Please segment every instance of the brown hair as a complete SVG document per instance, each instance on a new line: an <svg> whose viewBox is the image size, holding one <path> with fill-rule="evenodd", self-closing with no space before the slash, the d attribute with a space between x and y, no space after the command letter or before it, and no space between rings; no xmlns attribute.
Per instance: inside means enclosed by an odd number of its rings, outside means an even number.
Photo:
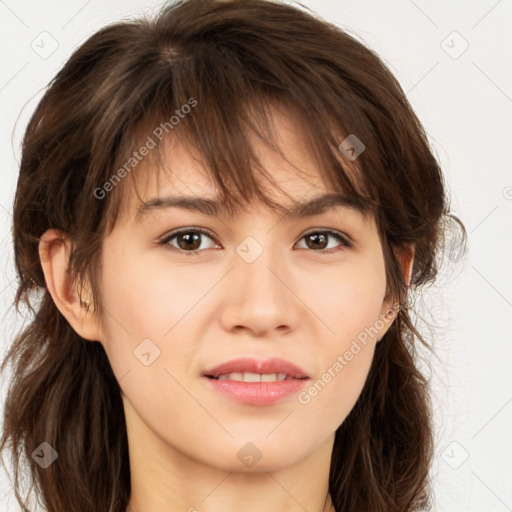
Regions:
<svg viewBox="0 0 512 512"><path fill-rule="evenodd" d="M79 284L90 283L95 314L102 315L99 289L101 244L116 222L125 181L118 178L137 173L136 165L119 172L141 144L157 139L156 127L179 137L203 158L227 205L238 208L254 196L271 205L256 179L257 159L246 136L251 129L272 145L268 120L270 105L279 101L301 117L329 184L375 215L384 253L388 291L404 306L376 349L366 384L353 410L336 432L328 487L337 512L403 512L429 508L431 497L428 475L433 452L433 434L428 380L417 367L417 341L432 349L413 324L408 309L410 295L397 252L403 244L415 244L415 255L411 284L416 290L435 280L439 266L436 256L442 251L446 219L456 221L465 240L465 227L449 209L442 174L424 131L398 82L376 54L344 31L299 8L263 0L188 0L164 7L156 17L124 21L102 28L80 46L50 83L26 129L13 213L13 239L19 284L14 305L26 304L34 318L16 337L1 367L12 364L13 374L5 404L2 451L9 445L13 459L16 496L24 511L30 510L20 495L19 468L27 461L31 477L48 512L124 512L130 496L130 474L125 419L119 386L101 343L83 340L64 319L46 289L38 251L41 235L50 227L66 232L74 243L68 269ZM44 470L30 455L44 440L58 451L58 460ZM340 150L340 143L352 133L365 144L365 151L354 161ZM190 105L178 126L169 118L183 105ZM348 170L358 169L355 179Z"/></svg>

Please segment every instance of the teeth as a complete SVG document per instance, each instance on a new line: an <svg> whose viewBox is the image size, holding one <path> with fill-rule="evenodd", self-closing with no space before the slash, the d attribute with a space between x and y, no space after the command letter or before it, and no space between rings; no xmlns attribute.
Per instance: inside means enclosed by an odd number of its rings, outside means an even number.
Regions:
<svg viewBox="0 0 512 512"><path fill-rule="evenodd" d="M243 376L241 380L242 380L245 382L260 382L261 380L261 376L260 374L252 373L243 373Z"/></svg>
<svg viewBox="0 0 512 512"><path fill-rule="evenodd" d="M249 382L270 382L286 380L288 375L284 373L262 374L252 373L248 372L244 373L237 372L233 372L233 373L221 375L216 379L221 380L227 380Z"/></svg>
<svg viewBox="0 0 512 512"><path fill-rule="evenodd" d="M242 381L243 379L243 373L242 373L235 372L230 374L220 375L218 378L218 380L233 380Z"/></svg>

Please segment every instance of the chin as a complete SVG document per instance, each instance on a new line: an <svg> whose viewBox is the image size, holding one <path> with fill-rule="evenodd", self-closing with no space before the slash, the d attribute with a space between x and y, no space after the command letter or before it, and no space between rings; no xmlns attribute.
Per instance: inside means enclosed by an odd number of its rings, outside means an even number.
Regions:
<svg viewBox="0 0 512 512"><path fill-rule="evenodd" d="M277 438L273 440L263 438L260 442L252 436L253 441L237 442L230 442L233 451L229 450L223 457L219 454L219 458L216 459L216 465L219 466L219 460L224 460L223 469L231 472L248 473L273 472L281 470L296 464L308 456L309 452L302 441L295 444L288 442L285 444Z"/></svg>

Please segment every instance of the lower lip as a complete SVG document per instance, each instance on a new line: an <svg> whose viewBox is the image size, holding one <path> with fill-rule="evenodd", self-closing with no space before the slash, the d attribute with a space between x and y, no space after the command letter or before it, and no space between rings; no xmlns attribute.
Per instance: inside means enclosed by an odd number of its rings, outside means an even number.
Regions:
<svg viewBox="0 0 512 512"><path fill-rule="evenodd" d="M271 405L276 403L290 395L298 392L305 384L308 379L287 379L282 381L266 382L252 382L232 381L227 379L221 380L205 377L209 381L211 386L216 390L244 404L257 405Z"/></svg>

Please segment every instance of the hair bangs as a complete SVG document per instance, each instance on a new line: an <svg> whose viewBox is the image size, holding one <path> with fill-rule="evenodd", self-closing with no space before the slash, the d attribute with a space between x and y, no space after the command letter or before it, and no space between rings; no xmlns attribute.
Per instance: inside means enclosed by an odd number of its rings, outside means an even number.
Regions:
<svg viewBox="0 0 512 512"><path fill-rule="evenodd" d="M149 98L142 117L129 129L124 142L125 151L120 151L116 166L120 167L129 159L135 148L140 148L152 140L155 145L142 166L130 174L139 203L146 204L141 190L155 178L158 189L161 175L172 171L172 148L175 143L181 144L207 174L226 210L231 213L245 208L256 199L272 210L285 214L288 210L275 195L276 190L294 202L275 180L271 169L265 169L254 148L254 140L263 142L269 150L275 152L301 176L303 170L288 159L281 145L273 121L274 111L279 110L293 117L297 127L303 129L309 143L308 148L318 165L320 179L331 192L342 194L358 205L369 219L374 213L374 201L368 197L368 186L358 165L343 157L339 149L339 141L344 128L331 117L330 122L312 123L308 121L316 112L308 111L308 104L297 104L297 100L282 91L271 91L249 82L229 81L229 76L218 77L232 94L229 99L215 93L220 89L210 90L213 84L204 82L202 77L187 74L185 83L178 78L185 76L178 72L175 77L157 86L158 93ZM171 126L169 113L177 112L192 100L197 104L192 111L187 109L187 114L175 126ZM122 204L123 186L119 186L111 198L114 221ZM177 62L185 62L190 68L193 55L185 60L180 56ZM230 68L227 62L223 68L227 74Z"/></svg>

